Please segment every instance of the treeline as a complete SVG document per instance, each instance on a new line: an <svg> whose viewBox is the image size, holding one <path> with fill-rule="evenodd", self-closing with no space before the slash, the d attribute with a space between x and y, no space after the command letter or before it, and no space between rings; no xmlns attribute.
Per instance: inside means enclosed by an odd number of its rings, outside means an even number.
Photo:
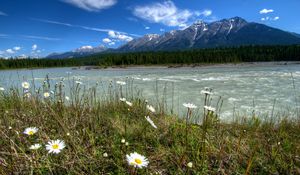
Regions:
<svg viewBox="0 0 300 175"><path fill-rule="evenodd" d="M148 65L171 64L176 64L215 63L231 63L248 62L271 61L300 61L300 45L291 45L289 46L248 46L229 48L217 48L201 49L181 51L170 51L148 52L117 53L98 54L82 58L64 59L31 59L9 60L0 59L0 69L24 68L47 67L56 67L79 66L102 66L125 65Z"/></svg>

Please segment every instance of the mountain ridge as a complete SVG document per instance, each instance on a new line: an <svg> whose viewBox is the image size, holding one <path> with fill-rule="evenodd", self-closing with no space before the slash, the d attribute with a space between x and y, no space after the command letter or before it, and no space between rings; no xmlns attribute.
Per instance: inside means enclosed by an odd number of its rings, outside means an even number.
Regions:
<svg viewBox="0 0 300 175"><path fill-rule="evenodd" d="M115 49L107 49L100 50L95 53L119 52L128 52L151 51L165 51L180 50L204 48L225 47L231 47L247 45L283 45L300 44L300 34L293 33L285 31L262 24L253 22L248 22L244 19L240 17L235 17L231 18L225 19L209 23L200 20L196 21L191 25L182 30L171 30L160 35L158 34L147 34L141 37L134 39ZM94 52L84 52L85 53L78 56L83 56L95 54ZM59 55L59 57L67 56L75 52L66 52L63 56Z"/></svg>

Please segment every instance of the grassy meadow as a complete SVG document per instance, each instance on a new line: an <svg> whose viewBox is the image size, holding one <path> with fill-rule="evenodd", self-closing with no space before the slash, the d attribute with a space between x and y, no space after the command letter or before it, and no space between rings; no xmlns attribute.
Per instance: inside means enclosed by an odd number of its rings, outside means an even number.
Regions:
<svg viewBox="0 0 300 175"><path fill-rule="evenodd" d="M286 116L280 116L281 119L262 120L261 116L239 117L229 123L220 121L218 115L219 106L211 106L211 89L203 90L201 95L205 96L204 106L189 104L180 105L186 112L186 116L178 116L164 111L163 104L151 104L145 99L125 93L125 88L131 84L127 82L111 82L103 98L97 98L96 87L85 88L83 82L72 80L70 94L67 96L64 79L52 86L46 77L42 87L36 87L33 82L20 82L20 87L13 87L9 89L0 88L0 174L70 174L74 175L113 174L241 174L300 174L300 120ZM203 112L195 113L195 108L203 110ZM59 140L59 145L53 142ZM191 121L200 121L197 124Z"/></svg>

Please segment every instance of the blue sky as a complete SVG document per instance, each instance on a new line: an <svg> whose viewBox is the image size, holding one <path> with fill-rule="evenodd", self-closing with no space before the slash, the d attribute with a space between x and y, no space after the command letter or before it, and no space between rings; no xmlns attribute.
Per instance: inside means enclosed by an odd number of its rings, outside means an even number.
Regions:
<svg viewBox="0 0 300 175"><path fill-rule="evenodd" d="M84 46L97 46L102 45L115 48L137 37L150 33L155 33L160 34L166 31L177 29L182 29L191 24L197 20L203 20L209 22L232 17L238 16L252 22L257 22L266 24L270 26L293 32L300 33L300 15L299 10L300 4L300 0L190 0L186 1L180 0L158 0L154 1L144 0L0 0L0 57L8 57L20 55L33 56L44 56L54 52L62 52L71 50Z"/></svg>

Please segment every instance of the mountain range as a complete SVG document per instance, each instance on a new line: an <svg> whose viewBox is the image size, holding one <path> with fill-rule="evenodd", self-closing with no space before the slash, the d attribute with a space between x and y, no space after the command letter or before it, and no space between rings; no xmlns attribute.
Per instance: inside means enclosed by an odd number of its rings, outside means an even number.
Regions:
<svg viewBox="0 0 300 175"><path fill-rule="evenodd" d="M225 47L230 47L246 45L281 45L300 44L300 35L296 33L292 33L271 27L263 24L252 22L248 22L242 18L238 17L228 19L224 19L216 22L208 23L201 21L197 21L190 26L182 30L172 30L161 35L155 34L149 34L142 36L144 37L137 38L115 49L109 49L103 46L96 47L94 48L90 46L84 46L73 51L60 54L51 54L46 58L69 58L80 57L103 52L127 52L150 51L163 51L180 50L202 48Z"/></svg>

